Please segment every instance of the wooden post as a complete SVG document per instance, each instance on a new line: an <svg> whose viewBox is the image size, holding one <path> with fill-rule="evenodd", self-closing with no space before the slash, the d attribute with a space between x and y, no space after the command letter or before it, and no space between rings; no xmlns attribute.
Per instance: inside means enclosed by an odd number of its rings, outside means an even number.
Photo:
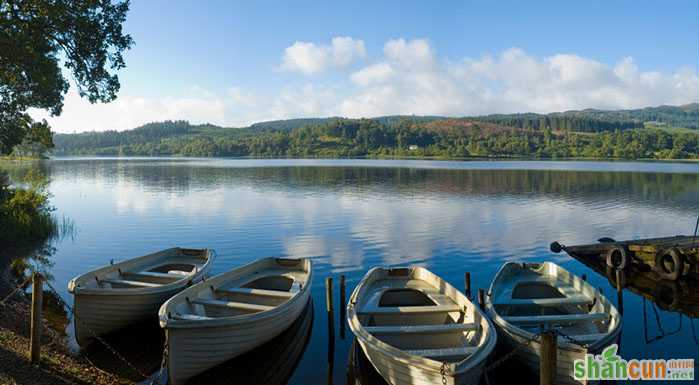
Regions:
<svg viewBox="0 0 699 385"><path fill-rule="evenodd" d="M482 310L485 309L485 293L484 289L480 289L479 287L478 292L478 303L480 307Z"/></svg>
<svg viewBox="0 0 699 385"><path fill-rule="evenodd" d="M471 277L470 272L466 272L465 275L465 294L467 298L472 299L471 292Z"/></svg>
<svg viewBox="0 0 699 385"><path fill-rule="evenodd" d="M40 361L41 333L42 321L42 316L43 286L41 274L34 272L32 277L33 281L32 296L30 344L30 362L37 365Z"/></svg>
<svg viewBox="0 0 699 385"><path fill-rule="evenodd" d="M540 364L540 385L554 385L555 383L557 363L557 335L555 331L548 330L541 333Z"/></svg>
<svg viewBox="0 0 699 385"><path fill-rule="evenodd" d="M344 341L345 335L345 326L346 304L346 279L344 275L341 275L340 280L340 309L339 314L340 320L339 318L340 328L340 336Z"/></svg>
<svg viewBox="0 0 699 385"><path fill-rule="evenodd" d="M328 339L334 340L335 335L334 322L334 317L333 294L333 281L332 277L326 277L326 307L328 322Z"/></svg>
<svg viewBox="0 0 699 385"><path fill-rule="evenodd" d="M328 316L328 363L327 384L332 385L333 381L334 356L335 344L334 317L333 294L333 277L327 277L325 282L326 286L326 309Z"/></svg>
<svg viewBox="0 0 699 385"><path fill-rule="evenodd" d="M618 310L621 315L623 315L624 310L623 305L623 289L622 284L623 276L624 272L622 270L618 269L616 271L616 284L617 294Z"/></svg>

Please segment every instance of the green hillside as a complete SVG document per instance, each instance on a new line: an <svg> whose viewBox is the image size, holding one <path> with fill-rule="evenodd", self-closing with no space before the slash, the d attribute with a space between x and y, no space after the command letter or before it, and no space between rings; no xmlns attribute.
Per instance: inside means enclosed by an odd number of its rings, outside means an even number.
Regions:
<svg viewBox="0 0 699 385"><path fill-rule="evenodd" d="M550 158L568 157L636 159L643 158L670 159L699 157L698 134L692 127L699 127L698 104L676 107L665 106L631 110L609 111L587 110L545 114L505 114L460 118L450 118L435 116L389 116L370 119L322 118L281 120L257 123L245 128L226 128L209 124L192 125L184 121L169 121L149 124L127 131L114 131L55 135L55 155L237 156L270 157L352 157L385 156L448 157L527 157ZM674 128L682 122L683 129Z"/></svg>

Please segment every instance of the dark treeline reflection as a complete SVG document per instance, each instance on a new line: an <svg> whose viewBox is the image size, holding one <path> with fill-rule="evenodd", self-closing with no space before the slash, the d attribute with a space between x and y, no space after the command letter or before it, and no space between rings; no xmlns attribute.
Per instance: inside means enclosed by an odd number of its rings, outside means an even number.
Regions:
<svg viewBox="0 0 699 385"><path fill-rule="evenodd" d="M596 203L612 200L616 202L624 201L680 210L695 210L699 208L699 174L601 171L483 169L443 169L325 166L243 167L220 167L216 163L179 161L142 161L90 160L43 163L41 167L46 168L53 180L88 181L110 184L125 184L138 186L146 191L186 193L192 190L204 190L219 187L248 187L256 189L305 193L343 193L393 197L433 197L440 194L452 196L532 196L576 201L586 203Z"/></svg>

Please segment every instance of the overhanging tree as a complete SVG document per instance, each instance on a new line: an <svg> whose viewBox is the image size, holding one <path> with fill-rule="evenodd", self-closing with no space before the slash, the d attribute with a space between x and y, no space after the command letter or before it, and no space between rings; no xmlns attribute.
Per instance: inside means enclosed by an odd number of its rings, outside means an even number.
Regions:
<svg viewBox="0 0 699 385"><path fill-rule="evenodd" d="M50 135L46 136L47 124L33 122L27 113L28 108L45 109L55 116L62 112L63 98L70 85L63 72L62 67L71 73L79 94L92 102L109 102L115 99L120 86L116 72L126 65L122 54L133 45L133 39L121 29L129 7L129 1L93 0L0 0L0 153L7 154L20 142L38 137L43 145L51 146Z"/></svg>

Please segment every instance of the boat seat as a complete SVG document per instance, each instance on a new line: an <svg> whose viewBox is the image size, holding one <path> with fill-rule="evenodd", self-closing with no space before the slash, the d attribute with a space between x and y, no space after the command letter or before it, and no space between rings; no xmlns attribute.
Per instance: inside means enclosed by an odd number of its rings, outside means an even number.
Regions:
<svg viewBox="0 0 699 385"><path fill-rule="evenodd" d="M197 304L209 306L213 306L253 312L258 312L270 310L275 308L274 306L270 306L244 303L228 301L224 301L211 299L206 299L198 298L196 299L192 299L191 302Z"/></svg>
<svg viewBox="0 0 699 385"><path fill-rule="evenodd" d="M599 340L609 335L607 334L609 333L592 333L594 334L589 334L571 335L569 336L576 340L585 343L591 343ZM566 342L571 342L562 337L559 338L561 338Z"/></svg>
<svg viewBox="0 0 699 385"><path fill-rule="evenodd" d="M473 323L454 323L452 324L420 325L402 326L371 326L365 327L366 332L377 335L402 334L439 334L477 330L478 326Z"/></svg>
<svg viewBox="0 0 699 385"><path fill-rule="evenodd" d="M597 321L607 320L610 316L608 313L585 313L583 314L546 315L516 316L506 316L502 318L508 322L522 324L536 324L567 323L577 323Z"/></svg>
<svg viewBox="0 0 699 385"><path fill-rule="evenodd" d="M192 314L182 314L176 313L173 318L175 319L184 320L200 321L201 320L210 320L214 319L214 318L203 316Z"/></svg>
<svg viewBox="0 0 699 385"><path fill-rule="evenodd" d="M109 283L113 285L118 285L136 287L149 288L162 286L162 284L145 282L128 280L114 279L103 279L98 282Z"/></svg>
<svg viewBox="0 0 699 385"><path fill-rule="evenodd" d="M179 274L163 273L147 271L143 271L139 272L122 272L122 276L126 277L130 277L138 279L141 278L160 278L176 280L182 279L184 276Z"/></svg>
<svg viewBox="0 0 699 385"><path fill-rule="evenodd" d="M458 312L462 310L462 308L455 304L450 304L448 305L424 306L408 306L386 307L375 307L367 309L362 309L358 311L358 315L385 315L408 314L417 314L440 313Z"/></svg>
<svg viewBox="0 0 699 385"><path fill-rule="evenodd" d="M435 358L442 359L452 357L458 357L458 358L472 354L478 350L478 347L474 346L467 346L463 347L451 348L433 349L411 350L405 350L405 352L411 355L420 356L428 358Z"/></svg>
<svg viewBox="0 0 699 385"><path fill-rule="evenodd" d="M496 301L493 305L508 305L512 306L523 305L556 306L561 305L580 305L592 303L592 299L583 295L574 295L563 298L546 298L524 299L507 299Z"/></svg>
<svg viewBox="0 0 699 385"><path fill-rule="evenodd" d="M224 294L228 293L233 294L244 294L256 296L272 297L281 298L289 298L293 297L294 293L282 291L272 290L259 289L245 288L240 288L235 288L217 289L216 291Z"/></svg>

